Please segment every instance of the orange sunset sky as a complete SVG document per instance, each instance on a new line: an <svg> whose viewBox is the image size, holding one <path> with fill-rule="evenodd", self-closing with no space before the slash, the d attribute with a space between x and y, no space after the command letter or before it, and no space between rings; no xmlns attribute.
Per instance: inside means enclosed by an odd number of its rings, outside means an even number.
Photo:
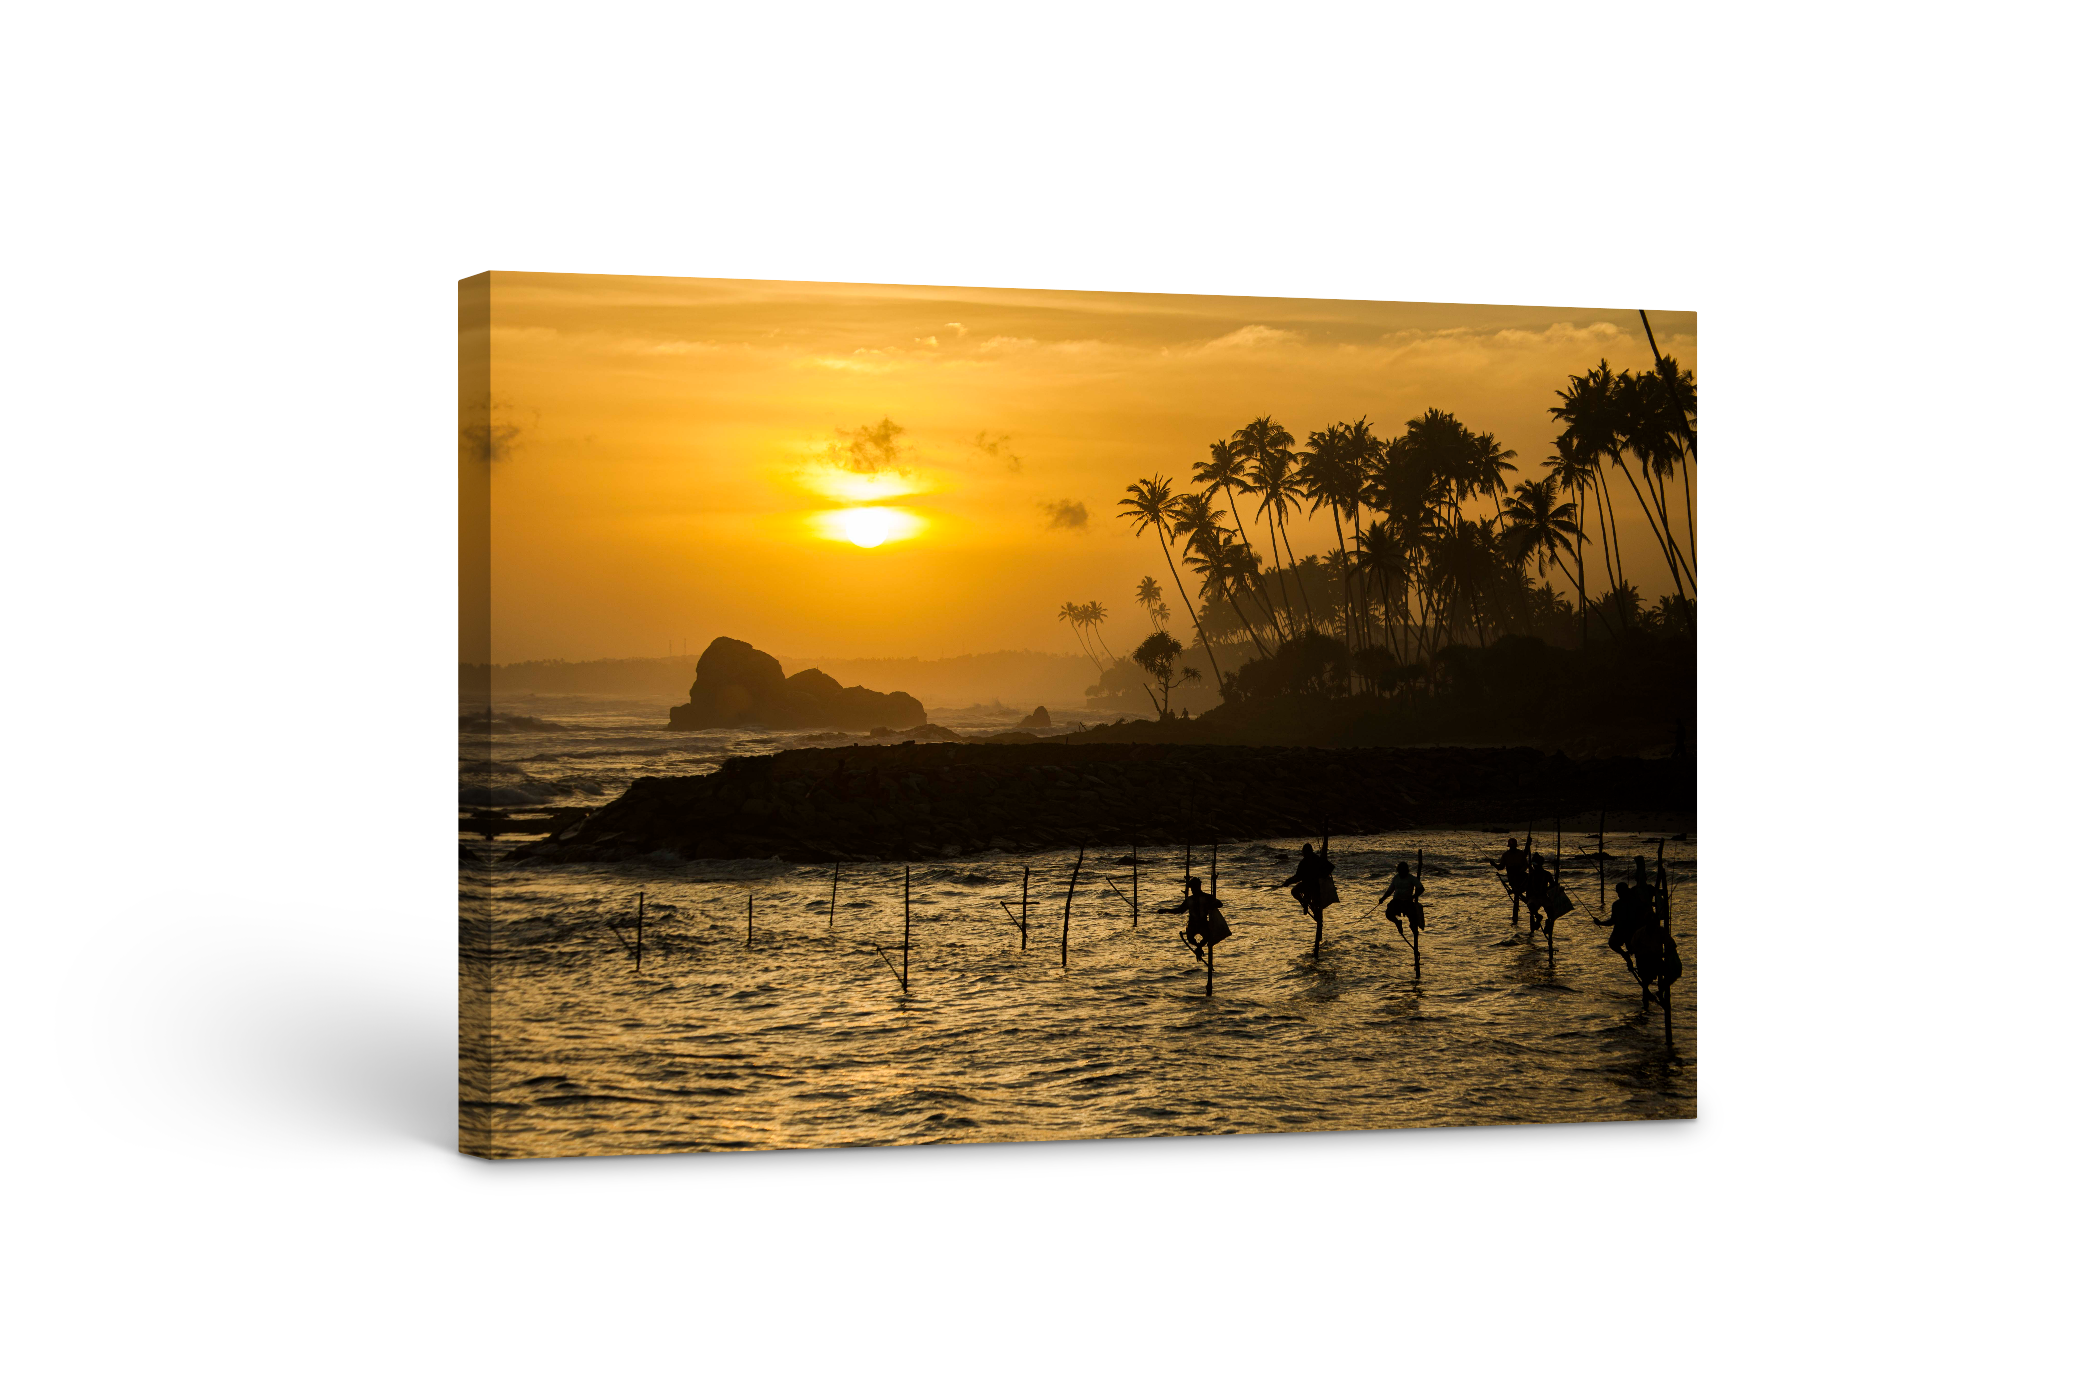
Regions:
<svg viewBox="0 0 2100 1400"><path fill-rule="evenodd" d="M1296 434L1366 415L1385 437L1433 405L1518 451L1516 478L1535 475L1552 439L1554 390L1604 357L1617 369L1653 367L1636 312L1617 310L498 273L487 281L491 655L496 662L654 655L726 634L791 657L943 656L1004 649L1077 650L1057 611L1062 602L1098 600L1110 609L1106 637L1125 650L1146 631L1132 591L1147 573L1174 591L1158 543L1116 518L1117 501L1137 477L1165 473L1183 488L1211 442L1266 413ZM1652 538L1621 513L1622 540L1631 577L1652 601L1668 580ZM1695 316L1650 310L1660 347L1696 374ZM886 420L901 427L890 462L853 459L851 435ZM1300 555L1335 548L1331 524L1292 522ZM480 393L463 348L463 403L472 420ZM1194 637L1177 607L1176 635Z"/></svg>

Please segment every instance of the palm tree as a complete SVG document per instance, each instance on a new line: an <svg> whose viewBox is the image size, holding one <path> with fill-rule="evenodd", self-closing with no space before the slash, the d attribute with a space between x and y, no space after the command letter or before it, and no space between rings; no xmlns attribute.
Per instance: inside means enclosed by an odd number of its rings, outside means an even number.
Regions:
<svg viewBox="0 0 2100 1400"><path fill-rule="evenodd" d="M1641 480L1649 487L1649 499L1654 504L1654 523L1660 521L1660 534L1680 599L1685 597L1684 582L1689 579L1695 592L1697 588L1691 565L1677 544L1668 516L1668 496L1663 485L1687 455L1683 432L1686 419L1680 415L1669 384L1658 374L1650 371L1624 381L1622 387L1627 399L1623 417L1626 448L1642 462Z"/></svg>
<svg viewBox="0 0 2100 1400"><path fill-rule="evenodd" d="M1237 510L1235 494L1248 489L1244 475L1245 463L1231 439L1222 439L1210 444L1210 459L1192 464L1192 481L1203 490L1201 494L1207 499L1220 491L1224 491L1239 531L1244 536L1246 532Z"/></svg>
<svg viewBox="0 0 2100 1400"><path fill-rule="evenodd" d="M1432 567L1452 602L1462 595L1469 601L1480 646L1486 647L1484 608L1485 596L1495 583L1500 553L1492 526L1486 521L1462 520L1452 529L1441 534L1431 550Z"/></svg>
<svg viewBox="0 0 2100 1400"><path fill-rule="evenodd" d="M1154 631L1164 627L1170 616L1170 610L1163 603L1163 593L1155 578L1148 575L1140 580L1136 592L1136 599L1154 623Z"/></svg>
<svg viewBox="0 0 2100 1400"><path fill-rule="evenodd" d="M1259 601L1268 617L1272 636L1279 647L1284 639L1284 631L1269 599L1262 557L1244 539L1234 538L1226 543L1223 552L1227 566L1241 591L1251 594Z"/></svg>
<svg viewBox="0 0 2100 1400"><path fill-rule="evenodd" d="M1513 469L1514 450L1503 448L1492 433L1469 433L1463 460L1463 476L1455 485L1460 500L1476 496L1485 496L1492 505L1501 497L1504 477Z"/></svg>
<svg viewBox="0 0 2100 1400"><path fill-rule="evenodd" d="M1294 478L1295 437L1271 418L1263 415L1236 432L1229 442L1246 467L1245 481L1248 489L1263 500L1256 517L1269 513L1273 552L1276 548L1276 533L1281 530L1282 546L1279 570L1287 566L1300 587L1301 599L1310 607L1288 538L1287 517L1289 506L1300 498ZM1283 594L1287 614L1292 617L1294 630L1303 633L1290 606L1287 588Z"/></svg>
<svg viewBox="0 0 2100 1400"><path fill-rule="evenodd" d="M1341 516L1345 506L1353 518L1361 506L1368 463L1364 443L1372 441L1367 419L1354 424L1338 423L1308 435L1307 450L1297 455L1297 483L1307 502L1330 509L1336 533L1338 554L1347 555L1349 548L1342 529ZM1347 588L1349 576L1344 572L1343 622L1345 643L1355 650L1356 619L1353 599Z"/></svg>
<svg viewBox="0 0 2100 1400"><path fill-rule="evenodd" d="M1506 524L1500 539L1506 552L1522 569L1535 559L1543 580L1550 564L1557 564L1572 584L1575 580L1559 557L1561 550L1577 550L1581 539L1575 503L1557 503L1557 488L1550 476L1539 480L1522 482L1502 502L1502 516Z"/></svg>
<svg viewBox="0 0 2100 1400"><path fill-rule="evenodd" d="M1697 561L1693 477L1696 453L1697 392L1693 377L1683 372L1671 356L1657 356L1657 372L1677 413L1682 435L1682 462L1685 469L1681 483L1685 506L1685 521L1690 561L1695 570Z"/></svg>
<svg viewBox="0 0 2100 1400"><path fill-rule="evenodd" d="M1077 611L1081 624L1093 633L1096 641L1105 655L1113 662L1116 658L1113 649L1106 641L1100 630L1106 616L1106 608L1097 601L1091 601L1080 606Z"/></svg>
<svg viewBox="0 0 2100 1400"><path fill-rule="evenodd" d="M1084 605L1067 602L1061 606L1057 615L1058 620L1067 622L1071 627L1089 662L1105 672L1110 665L1096 658L1084 630L1086 623L1086 609Z"/></svg>
<svg viewBox="0 0 2100 1400"><path fill-rule="evenodd" d="M1609 482L1600 469L1607 455L1623 465L1623 425L1621 417L1626 400L1617 383L1626 376L1614 374L1602 358L1597 369L1570 376L1569 388L1555 391L1561 405L1549 410L1551 416L1565 426L1556 440L1556 455L1589 469L1603 505L1604 557L1611 598L1624 603L1617 589L1624 580L1624 563ZM1622 625L1631 621L1622 616Z"/></svg>
<svg viewBox="0 0 2100 1400"><path fill-rule="evenodd" d="M1388 521L1374 521L1364 532L1354 555L1357 570L1379 579L1382 602L1382 613L1388 648L1397 654L1399 647L1394 633L1391 582L1396 575L1403 580L1402 609L1405 610L1405 582L1407 575L1407 555L1397 530Z"/></svg>
<svg viewBox="0 0 2100 1400"><path fill-rule="evenodd" d="M1221 598L1230 606L1260 655L1269 653L1258 629L1240 607L1234 589L1243 572L1239 555L1245 548L1222 523L1224 513L1211 506L1207 495L1190 493L1177 498L1172 509L1176 537L1184 539L1183 559L1204 578L1198 595ZM1271 611L1271 627L1276 623Z"/></svg>
<svg viewBox="0 0 2100 1400"><path fill-rule="evenodd" d="M1131 518L1136 521L1135 530L1140 536L1148 529L1154 532L1191 618L1192 624L1210 660L1213 680L1222 684L1222 678L1200 619L1187 594L1166 542L1173 528L1170 517L1177 499L1170 482L1164 476L1143 479L1126 487L1129 494L1117 504L1127 508L1119 512L1119 518Z"/></svg>
<svg viewBox="0 0 2100 1400"><path fill-rule="evenodd" d="M1260 655L1268 656L1268 649L1260 633L1240 605L1237 596L1238 575L1230 548L1223 540L1215 538L1203 541L1190 541L1183 559L1200 578L1198 597L1222 602L1232 610L1240 626Z"/></svg>
<svg viewBox="0 0 2100 1400"><path fill-rule="evenodd" d="M1546 478L1558 491L1565 491L1576 504L1576 532L1578 543L1574 550L1576 561L1575 581L1578 595L1579 615L1582 643L1586 647L1589 606L1586 590L1586 574L1583 551L1579 545L1588 540L1585 533L1586 493L1596 485L1596 474L1592 467L1555 453L1546 457L1542 463L1548 474Z"/></svg>

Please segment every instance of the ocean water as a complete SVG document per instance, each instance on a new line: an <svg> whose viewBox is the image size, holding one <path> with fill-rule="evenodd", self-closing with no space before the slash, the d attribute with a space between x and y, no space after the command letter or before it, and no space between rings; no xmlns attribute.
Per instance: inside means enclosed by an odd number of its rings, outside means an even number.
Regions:
<svg viewBox="0 0 2100 1400"><path fill-rule="evenodd" d="M1089 851L1072 884L1077 852L984 853L910 868L910 992L901 988L905 866L857 863L834 868L767 861L640 861L604 866L521 867L502 858L524 838L461 839L462 907L462 1133L492 1155L514 1157L1693 1117L1696 1111L1697 861L1691 833L1607 831L1607 880L1629 878L1634 854L1667 856L1684 977L1673 990L1673 1041L1589 916L1600 911L1592 832L1561 836L1563 880L1579 904L1547 940L1510 921L1510 903L1486 860L1504 844L1499 833L1440 830L1335 839L1339 904L1329 910L1317 961L1311 922L1283 889L1303 835L1220 847L1140 849L1136 919L1128 895L1131 851ZM569 727L476 740L462 764L462 802L513 809L608 802L636 775L710 772L726 756L809 742L809 736L752 731L665 732L662 705L574 698L500 701L498 712L531 714ZM1209 997L1203 969L1179 939L1184 918L1154 911L1177 900L1185 861L1209 884L1213 858L1232 937L1218 946ZM1407 943L1372 906L1397 860L1421 848L1428 869L1419 981ZM932 714L958 733L1010 727L1010 718ZM1025 868L1031 907L1026 951L1016 924ZM1552 831L1533 837L1551 858Z"/></svg>

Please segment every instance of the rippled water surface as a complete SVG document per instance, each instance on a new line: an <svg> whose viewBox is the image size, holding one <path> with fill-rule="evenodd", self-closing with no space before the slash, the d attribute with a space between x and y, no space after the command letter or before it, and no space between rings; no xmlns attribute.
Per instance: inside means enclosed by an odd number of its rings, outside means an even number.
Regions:
<svg viewBox="0 0 2100 1400"><path fill-rule="evenodd" d="M491 1156L530 1156L1679 1117L1694 1116L1697 982L1696 842L1681 833L1608 833L1613 881L1666 834L1675 928L1686 972L1674 993L1674 1045L1590 917L1599 903L1591 834L1563 837L1564 880L1582 903L1557 928L1554 951L1509 921L1509 903L1486 861L1503 839L1483 832L1428 831L1334 840L1341 905L1329 910L1320 959L1312 960L1312 923L1276 883L1290 872L1298 838L1220 847L1215 860L1233 937L1218 946L1213 996L1170 914L1186 857L1209 883L1211 849L1141 849L1136 926L1127 897L1130 851L1089 852L1073 892L1063 965L1059 942L1075 851L963 857L912 867L910 993L901 989L904 866L869 863L833 869L771 862L684 862L536 868L502 861L516 841L462 841L462 1133ZM483 763L502 763L523 804L607 802L640 772L709 772L723 752L760 752L797 739L756 733L667 735L656 706L533 701L528 712L577 726L565 732L497 735L462 765L463 800L485 801ZM1395 861L1420 847L1428 868L1419 983L1407 944L1372 907ZM1026 952L1015 924L1025 866L1033 905ZM633 954L637 894L645 911L639 968Z"/></svg>

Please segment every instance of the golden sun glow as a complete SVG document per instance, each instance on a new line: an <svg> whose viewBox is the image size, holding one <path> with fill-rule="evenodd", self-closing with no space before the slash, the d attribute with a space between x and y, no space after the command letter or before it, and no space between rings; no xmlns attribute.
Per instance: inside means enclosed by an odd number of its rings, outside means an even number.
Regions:
<svg viewBox="0 0 2100 1400"><path fill-rule="evenodd" d="M812 524L819 537L849 542L863 549L872 549L889 542L911 538L924 530L924 520L905 511L886 507L863 507L819 513L812 517Z"/></svg>
<svg viewBox="0 0 2100 1400"><path fill-rule="evenodd" d="M925 488L902 473L893 471L861 473L828 466L816 466L804 470L801 483L814 494L841 501L876 501L919 492Z"/></svg>

